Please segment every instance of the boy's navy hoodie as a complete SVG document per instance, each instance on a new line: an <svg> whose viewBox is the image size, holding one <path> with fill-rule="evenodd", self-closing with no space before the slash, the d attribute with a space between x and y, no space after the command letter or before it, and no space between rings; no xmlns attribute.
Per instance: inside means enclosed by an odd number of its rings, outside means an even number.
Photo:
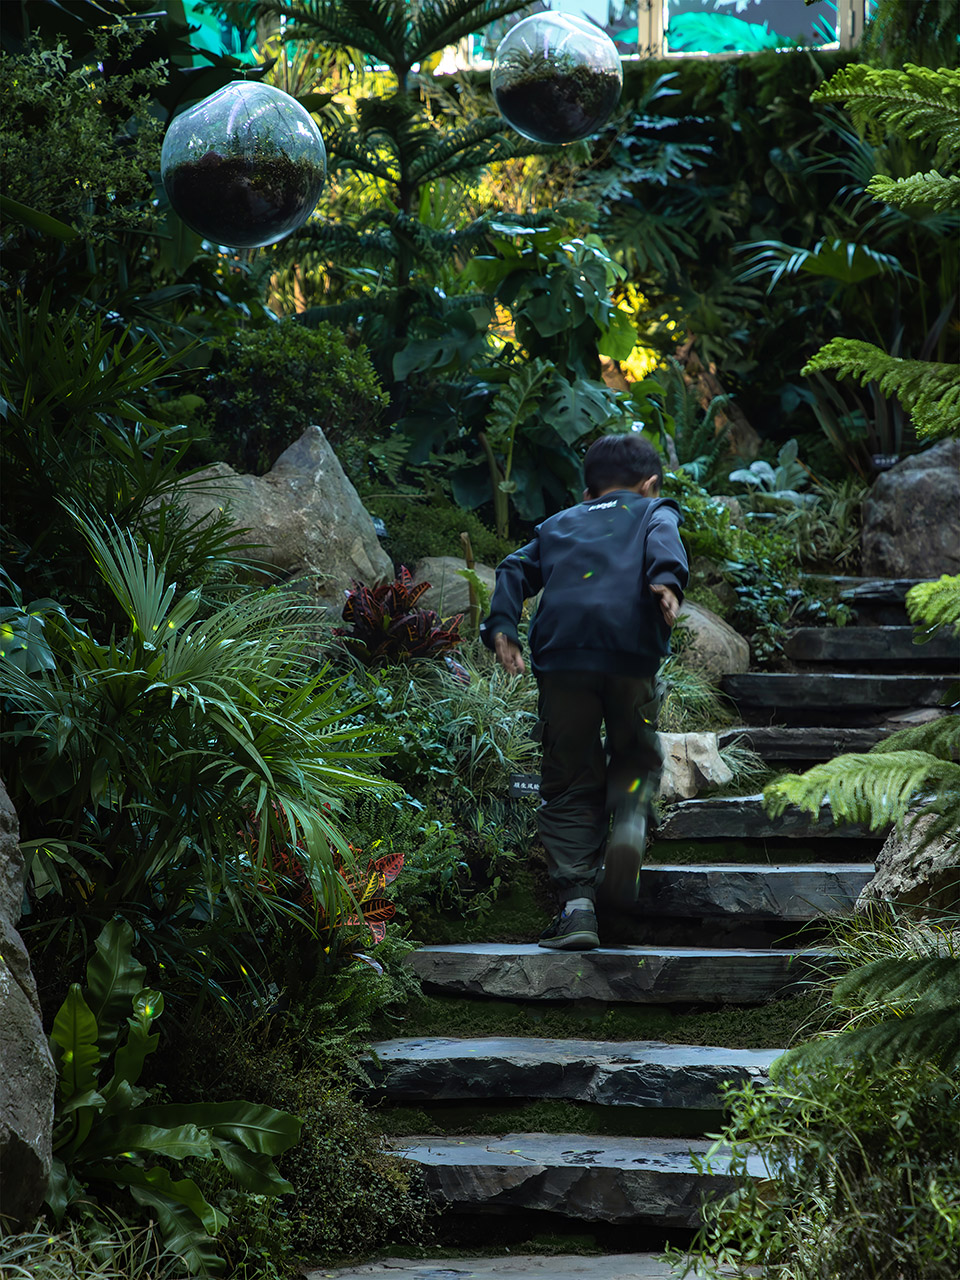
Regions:
<svg viewBox="0 0 960 1280"><path fill-rule="evenodd" d="M515 641L524 599L544 592L528 633L533 671L594 670L619 675L652 676L669 650L670 629L663 619L658 598L649 589L652 584L667 584L681 601L688 576L688 561L679 536L680 509L672 499L650 499L628 490L611 492L555 514L537 526L533 540L505 558L498 567L489 616L481 626L481 638L490 649L498 631Z"/></svg>

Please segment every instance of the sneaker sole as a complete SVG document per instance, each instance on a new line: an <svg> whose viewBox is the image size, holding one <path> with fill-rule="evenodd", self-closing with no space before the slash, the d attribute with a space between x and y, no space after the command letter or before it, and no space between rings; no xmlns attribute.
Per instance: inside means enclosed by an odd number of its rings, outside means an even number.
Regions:
<svg viewBox="0 0 960 1280"><path fill-rule="evenodd" d="M564 950L586 950L599 948L599 934L587 931L580 931L552 939L541 939L537 944L542 948Z"/></svg>

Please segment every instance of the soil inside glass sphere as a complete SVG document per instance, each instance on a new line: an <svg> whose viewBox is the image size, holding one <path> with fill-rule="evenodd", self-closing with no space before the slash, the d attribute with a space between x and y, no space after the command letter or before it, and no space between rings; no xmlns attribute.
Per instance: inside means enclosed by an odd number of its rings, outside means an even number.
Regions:
<svg viewBox="0 0 960 1280"><path fill-rule="evenodd" d="M567 70L545 65L519 75L509 83L500 85L496 93L496 102L502 114L515 129L532 138L546 143L561 144L586 137L602 126L616 105L620 95L621 83L617 74L580 65Z"/></svg>
<svg viewBox="0 0 960 1280"><path fill-rule="evenodd" d="M184 221L207 239L235 247L252 247L274 242L300 225L314 207L324 180L324 170L305 159L294 161L282 153L263 156L224 156L213 149L196 158L172 166L164 180L170 202Z"/></svg>

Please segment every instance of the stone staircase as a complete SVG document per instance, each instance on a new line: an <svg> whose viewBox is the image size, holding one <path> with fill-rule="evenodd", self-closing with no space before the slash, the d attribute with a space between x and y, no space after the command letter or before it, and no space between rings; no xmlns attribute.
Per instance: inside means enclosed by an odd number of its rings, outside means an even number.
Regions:
<svg viewBox="0 0 960 1280"><path fill-rule="evenodd" d="M662 1240L697 1226L702 1199L731 1186L720 1158L711 1174L699 1172L690 1158L712 1145L705 1134L720 1123L722 1082L762 1079L784 1044L751 1049L645 1041L476 1036L396 1039L374 1044L370 1066L373 1094L383 1107L428 1106L433 1116L461 1118L445 1132L407 1134L394 1140L398 1153L422 1167L432 1196L455 1215L510 1214L657 1229ZM427 994L474 1001L478 1010L496 1000L555 1010L658 1006L673 1010L752 1009L802 993L831 963L818 922L850 912L872 869L883 835L790 811L775 820L764 813L759 795L684 800L665 815L648 850L638 906L626 915L600 915L602 948L588 953L549 952L532 945L485 943L422 947L410 958ZM858 609L856 627L799 629L791 636L787 651L797 671L733 676L724 683L743 721L721 741L744 740L777 768L798 769L848 750L864 750L901 724L930 715L960 665L956 642L914 646L902 603L909 581L833 580L833 586ZM482 1128L484 1115L538 1100L572 1103L592 1118L589 1133L507 1132ZM463 1117L476 1116L477 1131L464 1131ZM765 1176L758 1158L752 1172Z"/></svg>

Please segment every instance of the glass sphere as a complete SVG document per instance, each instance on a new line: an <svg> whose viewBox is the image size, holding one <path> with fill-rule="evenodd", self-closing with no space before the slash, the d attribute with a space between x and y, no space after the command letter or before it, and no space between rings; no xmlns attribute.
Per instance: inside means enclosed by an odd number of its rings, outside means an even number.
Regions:
<svg viewBox="0 0 960 1280"><path fill-rule="evenodd" d="M207 239L234 248L254 248L277 242L304 223L316 205L326 177L326 152L319 129L308 112L289 94L259 82L234 81L175 117L165 134L161 155L161 178L172 207L188 226Z"/></svg>
<svg viewBox="0 0 960 1280"><path fill-rule="evenodd" d="M499 41L491 71L491 88L496 105L508 124L525 137L541 143L560 144L577 141L600 129L619 100L624 76L616 46L604 31L585 20L564 13L544 12L522 20Z"/></svg>

